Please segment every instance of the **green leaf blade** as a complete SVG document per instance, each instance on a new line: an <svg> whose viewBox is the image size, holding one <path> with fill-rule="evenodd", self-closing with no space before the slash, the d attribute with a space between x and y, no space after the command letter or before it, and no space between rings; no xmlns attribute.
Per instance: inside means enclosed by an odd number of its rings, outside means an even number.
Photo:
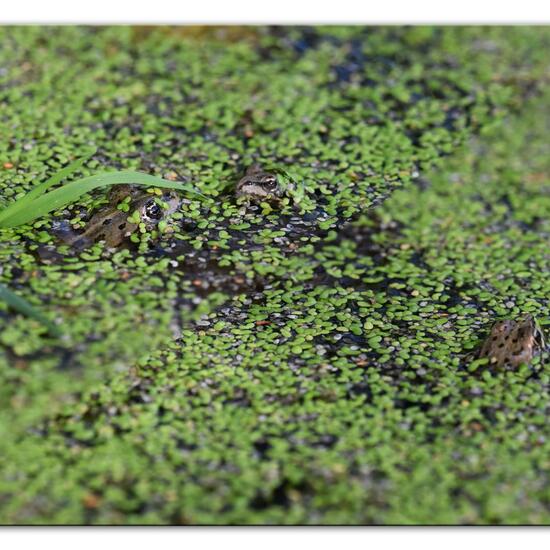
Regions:
<svg viewBox="0 0 550 550"><path fill-rule="evenodd" d="M71 182L59 188L42 195L29 203L25 203L25 208L20 208L14 211L0 219L0 227L14 227L28 223L50 212L58 209L76 200L81 196L97 188L120 184L128 184L172 189L203 197L205 197L191 186L183 183L170 181L154 176L137 172L125 171L118 172L107 172L94 175Z"/></svg>
<svg viewBox="0 0 550 550"><path fill-rule="evenodd" d="M11 204L0 213L0 227L2 227L2 222L26 208L38 197L42 195L51 187L57 184L84 165L95 153L97 149L92 149L87 154L71 163L43 182L38 184L22 197Z"/></svg>
<svg viewBox="0 0 550 550"><path fill-rule="evenodd" d="M54 336L58 337L62 335L62 334L58 327L55 325L40 312L36 309L28 302L0 283L0 299L6 303L16 311L39 322Z"/></svg>

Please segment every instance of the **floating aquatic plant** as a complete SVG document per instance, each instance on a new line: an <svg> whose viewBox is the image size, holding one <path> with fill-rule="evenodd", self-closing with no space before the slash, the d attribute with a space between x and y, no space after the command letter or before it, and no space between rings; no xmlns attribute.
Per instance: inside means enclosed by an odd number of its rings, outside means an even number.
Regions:
<svg viewBox="0 0 550 550"><path fill-rule="evenodd" d="M130 171L110 171L78 179L46 193L49 188L59 183L79 168L96 152L92 151L83 157L75 161L45 181L38 185L25 195L14 202L0 212L0 228L14 227L28 223L50 212L58 209L76 200L83 195L97 188L129 183L137 185L152 186L173 189L201 197L205 197L191 186L183 183L170 181L154 176L142 173Z"/></svg>

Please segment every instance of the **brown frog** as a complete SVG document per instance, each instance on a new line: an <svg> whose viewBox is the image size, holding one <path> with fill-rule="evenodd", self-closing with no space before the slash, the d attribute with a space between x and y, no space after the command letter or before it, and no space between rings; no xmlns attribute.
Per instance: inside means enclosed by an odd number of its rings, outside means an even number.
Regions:
<svg viewBox="0 0 550 550"><path fill-rule="evenodd" d="M542 350L545 346L543 333L531 315L526 315L523 319L517 322L512 320L503 320L494 324L489 335L483 344L478 354L479 358L488 358L491 365L499 367L506 365L517 367L521 364L528 364L536 354Z"/></svg>
<svg viewBox="0 0 550 550"><path fill-rule="evenodd" d="M96 242L104 241L108 247L117 247L129 236L138 229L139 225L129 219L136 210L139 212L141 220L146 225L147 229L153 229L161 220L165 219L176 211L183 200L175 192L166 192L161 196L154 195L145 191L143 187L139 188L128 185L119 185L113 187L109 195L110 203L94 214L87 224L83 233L77 233L71 231L61 235L62 239L69 244L81 248L88 246ZM129 197L128 207L123 210L117 207Z"/></svg>
<svg viewBox="0 0 550 550"><path fill-rule="evenodd" d="M237 184L236 189L236 193L237 197L246 197L252 200L263 200L276 198L280 198L283 194L283 190L275 173L267 172L256 164L249 167L244 175Z"/></svg>

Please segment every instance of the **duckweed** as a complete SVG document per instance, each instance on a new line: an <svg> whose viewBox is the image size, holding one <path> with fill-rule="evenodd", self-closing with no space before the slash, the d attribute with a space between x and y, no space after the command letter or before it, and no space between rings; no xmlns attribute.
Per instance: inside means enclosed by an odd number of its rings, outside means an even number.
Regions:
<svg viewBox="0 0 550 550"><path fill-rule="evenodd" d="M172 172L207 195L205 202L187 201L159 235L143 230L118 250L99 244L80 252L56 241L50 229L65 219L82 226L105 196L95 192L33 224L0 231L0 283L41 306L51 320L63 320L64 338L56 339L0 302L0 523L7 524L546 524L549 520L549 349L519 370L495 370L473 354L495 319L530 313L548 328L550 284L547 128L550 95L544 90L550 37L546 28L398 28L394 27L246 28L242 36L204 29L62 28L12 27L1 29L4 48L0 54L0 101L3 105L0 180L0 208L94 146L99 152L82 169L84 177L103 169L136 170L160 176ZM303 186L303 201L290 195L280 204L243 205L233 198L232 187L254 161L288 173Z"/></svg>

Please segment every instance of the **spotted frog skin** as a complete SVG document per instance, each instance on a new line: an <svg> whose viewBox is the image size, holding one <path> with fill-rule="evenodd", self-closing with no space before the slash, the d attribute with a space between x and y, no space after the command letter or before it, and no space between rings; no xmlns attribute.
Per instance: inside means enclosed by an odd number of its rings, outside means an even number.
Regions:
<svg viewBox="0 0 550 550"><path fill-rule="evenodd" d="M528 315L519 321L507 320L500 321L494 324L489 335L480 349L479 358L488 358L491 365L498 367L506 365L517 367L522 364L528 364L538 352L542 350L545 346L543 334L532 316Z"/></svg>
<svg viewBox="0 0 550 550"><path fill-rule="evenodd" d="M165 219L176 211L182 202L181 198L174 192L165 192L161 197L145 192L143 188L138 188L127 185L114 186L109 195L110 203L94 214L87 224L83 233L73 233L62 237L67 243L78 247L84 247L103 240L108 247L117 247L129 236L138 229L138 225L129 221L129 217L138 209L141 219L148 229L155 227L161 220ZM126 198L130 196L129 207L126 212L116 208ZM157 204L156 197L166 204L167 209Z"/></svg>
<svg viewBox="0 0 550 550"><path fill-rule="evenodd" d="M283 190L280 185L276 174L266 171L256 164L249 167L244 175L237 184L236 189L236 193L237 197L246 197L252 200L263 200L273 198L280 198L283 194Z"/></svg>

